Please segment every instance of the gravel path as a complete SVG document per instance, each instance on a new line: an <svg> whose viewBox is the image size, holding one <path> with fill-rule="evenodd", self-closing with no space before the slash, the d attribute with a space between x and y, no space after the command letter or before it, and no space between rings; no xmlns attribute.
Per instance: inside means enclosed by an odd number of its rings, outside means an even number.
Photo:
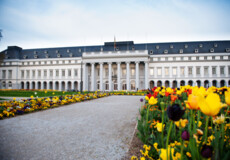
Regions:
<svg viewBox="0 0 230 160"><path fill-rule="evenodd" d="M3 160L68 160L114 160L120 159L124 156L128 149L128 144L130 141L135 127L136 119L140 105L140 96L110 96L104 98L73 104L70 105L38 112L3 120L0 121L0 159Z"/></svg>

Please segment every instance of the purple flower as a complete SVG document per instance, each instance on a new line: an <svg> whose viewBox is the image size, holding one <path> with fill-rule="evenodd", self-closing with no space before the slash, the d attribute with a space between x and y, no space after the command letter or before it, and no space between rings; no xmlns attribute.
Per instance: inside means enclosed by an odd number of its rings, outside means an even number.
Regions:
<svg viewBox="0 0 230 160"><path fill-rule="evenodd" d="M181 135L182 139L188 141L190 137L189 132L185 130L186 131L183 131Z"/></svg>
<svg viewBox="0 0 230 160"><path fill-rule="evenodd" d="M140 102L143 102L143 98L142 99L141 97Z"/></svg>
<svg viewBox="0 0 230 160"><path fill-rule="evenodd" d="M181 119L185 112L185 110L182 110L180 106L177 104L173 104L172 106L168 106L167 110L167 114L169 118L170 119L174 121L179 121Z"/></svg>
<svg viewBox="0 0 230 160"><path fill-rule="evenodd" d="M205 145L202 147L201 154L204 158L208 158L212 157L212 153L213 149L212 146Z"/></svg>

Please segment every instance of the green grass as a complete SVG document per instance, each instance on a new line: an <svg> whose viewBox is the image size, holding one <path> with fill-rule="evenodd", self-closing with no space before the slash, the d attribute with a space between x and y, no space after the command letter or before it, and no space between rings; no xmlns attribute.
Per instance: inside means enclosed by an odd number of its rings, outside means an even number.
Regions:
<svg viewBox="0 0 230 160"><path fill-rule="evenodd" d="M6 99L0 98L0 100L8 100Z"/></svg>
<svg viewBox="0 0 230 160"><path fill-rule="evenodd" d="M8 90L10 91L6 90L8 91L0 91L0 96L7 97L29 97L31 96L38 97L36 96L40 97L44 97L57 96L71 94L76 94L79 92L64 92L64 93L61 91L47 91L47 93L44 92L46 91L39 91L23 90Z"/></svg>

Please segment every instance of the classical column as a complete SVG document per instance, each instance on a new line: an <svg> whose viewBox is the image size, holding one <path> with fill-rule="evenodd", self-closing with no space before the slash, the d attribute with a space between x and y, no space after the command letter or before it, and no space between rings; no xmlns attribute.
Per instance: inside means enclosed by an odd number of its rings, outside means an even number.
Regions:
<svg viewBox="0 0 230 160"><path fill-rule="evenodd" d="M139 62L136 62L136 69L135 67L136 71L136 82L135 87L136 85L136 90L139 89Z"/></svg>
<svg viewBox="0 0 230 160"><path fill-rule="evenodd" d="M212 77L212 66L208 66L208 77ZM211 86L211 85L210 84L210 86Z"/></svg>
<svg viewBox="0 0 230 160"><path fill-rule="evenodd" d="M63 91L67 91L68 89L68 81L65 81L65 90Z"/></svg>
<svg viewBox="0 0 230 160"><path fill-rule="evenodd" d="M127 90L130 90L130 64L129 66L130 62L126 62L126 69L127 73L126 74L126 78Z"/></svg>
<svg viewBox="0 0 230 160"><path fill-rule="evenodd" d="M184 69L185 77L188 77L188 67L186 65Z"/></svg>
<svg viewBox="0 0 230 160"><path fill-rule="evenodd" d="M217 66L216 69L217 77L220 77L220 66ZM220 86L220 85L219 84L219 86Z"/></svg>
<svg viewBox="0 0 230 160"><path fill-rule="evenodd" d="M118 62L117 63L117 80L118 86L118 90L121 90L121 73L120 64L122 63Z"/></svg>
<svg viewBox="0 0 230 160"><path fill-rule="evenodd" d="M228 77L228 66L227 65L224 66L224 77ZM226 83L226 86L227 86L227 83ZM227 81L226 81L227 82Z"/></svg>
<svg viewBox="0 0 230 160"><path fill-rule="evenodd" d="M109 70L109 78L108 76L109 84L109 91L112 91L112 71L111 64L113 63L109 62L108 64Z"/></svg>
<svg viewBox="0 0 230 160"><path fill-rule="evenodd" d="M65 79L68 79L68 69L65 69ZM69 76L69 78L70 78L70 77Z"/></svg>
<svg viewBox="0 0 230 160"><path fill-rule="evenodd" d="M71 90L75 90L74 85L74 81L71 81ZM72 73L73 73L73 72L72 71Z"/></svg>
<svg viewBox="0 0 230 160"><path fill-rule="evenodd" d="M103 62L101 62L100 65L100 90L103 91L104 90L103 87Z"/></svg>
<svg viewBox="0 0 230 160"><path fill-rule="evenodd" d="M63 90L62 89L62 81L59 81L59 91Z"/></svg>
<svg viewBox="0 0 230 160"><path fill-rule="evenodd" d="M87 87L85 86L87 86L86 83L87 83L86 80L87 73L86 72L86 63L83 63L83 73L82 74L83 78L82 76L83 86L83 91L85 91Z"/></svg>
<svg viewBox="0 0 230 160"><path fill-rule="evenodd" d="M162 67L162 78L165 78L165 67ZM163 83L162 81L162 86L164 86ZM164 82L164 84L165 84L165 83Z"/></svg>
<svg viewBox="0 0 230 160"><path fill-rule="evenodd" d="M94 91L95 89L95 63L91 63L91 91Z"/></svg>
<svg viewBox="0 0 230 160"><path fill-rule="evenodd" d="M74 73L74 68L72 68L71 71L71 79L74 80L75 72ZM74 90L74 87L73 88Z"/></svg>
<svg viewBox="0 0 230 160"><path fill-rule="evenodd" d="M56 81L52 81L53 83L53 90L56 90L55 86L57 85L55 85Z"/></svg>
<svg viewBox="0 0 230 160"><path fill-rule="evenodd" d="M192 68L193 78L197 77L196 76L196 67L194 66L192 67L193 69Z"/></svg>
<svg viewBox="0 0 230 160"><path fill-rule="evenodd" d="M200 69L200 73L201 77L204 77L204 66L201 66Z"/></svg>
<svg viewBox="0 0 230 160"><path fill-rule="evenodd" d="M38 89L38 83L39 82L35 81L35 89Z"/></svg>
<svg viewBox="0 0 230 160"><path fill-rule="evenodd" d="M148 62L147 60L145 63L145 89L148 89L149 88L148 83L148 71L149 67Z"/></svg>

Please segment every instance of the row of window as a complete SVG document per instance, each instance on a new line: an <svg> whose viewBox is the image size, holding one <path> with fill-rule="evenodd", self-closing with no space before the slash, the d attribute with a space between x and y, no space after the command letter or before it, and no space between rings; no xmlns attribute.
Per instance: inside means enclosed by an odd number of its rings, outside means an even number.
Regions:
<svg viewBox="0 0 230 160"><path fill-rule="evenodd" d="M213 75L217 75L217 68L216 66L212 66L211 69L211 73L209 74L209 68L210 67L206 66L202 69L204 69L204 76L208 76L208 75L212 74ZM177 76L176 75L180 74L180 76L185 76L185 67L180 67L180 73L176 73L178 72L177 67L172 67L172 71L171 71L173 76ZM228 74L226 73L225 72L225 66L221 66L219 67L220 75L223 75ZM156 71L157 76L162 76L162 68L157 66ZM197 66L199 67L195 67L197 77L198 76L202 75L201 74L201 67ZM170 70L170 68L169 67L165 67L164 70L165 76L169 76ZM188 70L188 75L191 76L193 75L193 67L188 67L187 70L188 68L187 72ZM150 76L154 76L154 68L150 68L149 71ZM228 66L228 73L230 75L230 66Z"/></svg>
<svg viewBox="0 0 230 160"><path fill-rule="evenodd" d="M197 57L193 56L194 57L189 56L191 57L160 57L156 58L156 57L151 60L156 61L192 61L203 60L201 61L206 60L229 60L230 58L230 56L195 56Z"/></svg>
<svg viewBox="0 0 230 160"><path fill-rule="evenodd" d="M12 70L2 70L2 78L4 79L9 78L7 79L12 79ZM8 77L6 74L8 71Z"/></svg>
<svg viewBox="0 0 230 160"><path fill-rule="evenodd" d="M49 77L58 77L60 76L65 77L67 75L68 77L72 77L72 75L76 77L78 76L78 69L74 69L72 73L72 69L68 69L67 71L64 69L61 70L57 69L53 69L55 70L32 70L30 73L30 70L21 70L21 78L30 78L30 74L32 77L36 77L36 73L37 71L37 76L40 77L47 77L49 73ZM43 71L43 75L42 72Z"/></svg>

